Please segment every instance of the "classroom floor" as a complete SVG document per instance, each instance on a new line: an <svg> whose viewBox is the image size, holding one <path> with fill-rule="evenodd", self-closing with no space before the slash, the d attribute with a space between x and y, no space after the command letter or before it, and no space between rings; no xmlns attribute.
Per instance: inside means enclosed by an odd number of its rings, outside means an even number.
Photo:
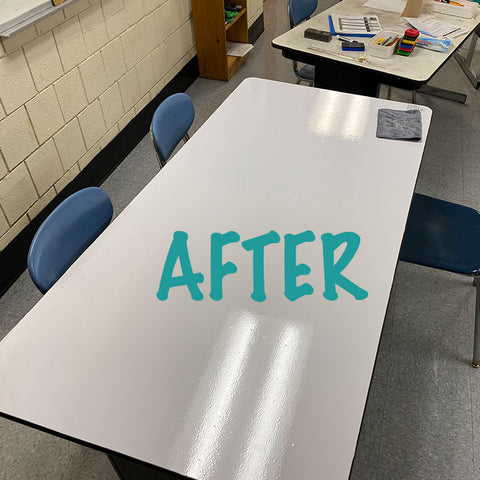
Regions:
<svg viewBox="0 0 480 480"><path fill-rule="evenodd" d="M472 349L475 291L469 279L400 262L397 270L351 476L351 480L472 480L480 478L480 371L470 367ZM433 85L468 93L468 102L464 105L418 94L416 101L432 108L434 113L416 191L480 209L480 127L480 93L473 88L455 61L451 60L435 77ZM93 479L112 480L118 478L106 457L99 452L0 418L0 480L80 480ZM254 76L295 83L291 63L271 47L271 39L288 29L286 0L266 0L264 4L265 31L255 45L247 62L229 83L198 79L188 90L196 109L196 119L191 133L197 129L244 78ZM146 136L102 186L112 198L116 215L127 205L159 170L150 139ZM16 324L41 296L25 272L0 300L0 340ZM394 89L392 99L411 102L411 93ZM334 3L329 0L320 0L319 11ZM355 360L345 352L345 360L355 369ZM475 67L480 73L480 62Z"/></svg>

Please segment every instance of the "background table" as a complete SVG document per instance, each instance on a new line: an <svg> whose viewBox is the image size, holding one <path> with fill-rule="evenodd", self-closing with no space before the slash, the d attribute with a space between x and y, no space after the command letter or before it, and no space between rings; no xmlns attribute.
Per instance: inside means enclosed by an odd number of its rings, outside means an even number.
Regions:
<svg viewBox="0 0 480 480"><path fill-rule="evenodd" d="M429 108L421 107L424 134L421 142L397 142L375 138L378 107L409 108L404 104L251 78L243 82L179 152L46 295L0 343L0 411L2 415L90 445L196 479L237 479L348 478L402 238L431 116ZM224 279L224 299L216 302L209 298L210 234L237 230L243 240L274 230L282 236L281 243L265 248L266 302L252 301L252 256L235 243L224 248L224 260L236 263L239 272ZM323 298L322 233L358 232L361 246L344 274L370 293L367 299L358 301L341 289L337 302ZM187 231L193 271L205 273L204 301L193 302L186 288L174 288L164 303L155 297L169 247L175 230ZM309 281L316 291L292 303L283 294L283 235L312 229L318 239L298 247L297 262L309 264L313 272L297 282Z"/></svg>
<svg viewBox="0 0 480 480"><path fill-rule="evenodd" d="M427 83L438 70L468 37L480 23L480 8L472 19L468 19L438 14L438 19L465 28L469 33L455 38L448 52L442 53L416 47L410 56L405 57L394 54L388 60L368 55L368 51L364 52L342 52L341 43L335 36L329 43L303 38L306 27L329 31L328 15L378 15L382 29L404 32L398 25L402 21L400 14L364 7L365 0L344 0L276 38L272 42L273 47L281 49L283 54L287 58L315 65L315 86L340 91L376 96L379 84L383 84L406 89L418 89ZM422 13L432 13L432 0L423 0ZM357 59L366 52L368 63L361 62ZM313 45L322 51L308 49ZM361 39L366 43L369 39Z"/></svg>

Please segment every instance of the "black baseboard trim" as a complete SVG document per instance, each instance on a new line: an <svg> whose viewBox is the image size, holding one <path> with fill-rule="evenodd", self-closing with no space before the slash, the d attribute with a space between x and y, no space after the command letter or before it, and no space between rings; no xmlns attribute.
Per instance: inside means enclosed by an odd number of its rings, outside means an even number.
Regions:
<svg viewBox="0 0 480 480"><path fill-rule="evenodd" d="M263 32L264 30L264 15L262 11L262 14L255 21L251 26L248 31L249 41L251 43L255 43Z"/></svg>
<svg viewBox="0 0 480 480"><path fill-rule="evenodd" d="M72 194L85 187L101 185L105 180L135 147L148 132L152 116L155 110L163 100L174 93L183 92L199 77L199 71L197 57L195 55L182 69L142 111L137 114L119 134L103 149L94 158L25 228L14 239L0 254L0 297L5 293L26 268L28 250L33 237L41 224L59 203ZM255 43L264 29L264 19L263 12L249 29L249 38L251 43Z"/></svg>

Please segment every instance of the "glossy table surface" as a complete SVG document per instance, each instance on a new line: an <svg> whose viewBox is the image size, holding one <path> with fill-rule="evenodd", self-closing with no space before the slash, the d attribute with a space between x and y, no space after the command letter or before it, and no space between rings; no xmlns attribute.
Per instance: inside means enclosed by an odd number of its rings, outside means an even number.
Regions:
<svg viewBox="0 0 480 480"><path fill-rule="evenodd" d="M416 82L426 83L434 74L448 59L468 36L480 24L480 8L476 7L476 12L473 18L469 19L436 13L432 11L433 0L424 0L422 4L422 14L434 15L437 20L449 23L467 30L468 34L456 37L447 52L441 53L417 47L408 57L393 54L390 58L381 58L370 55L368 51L362 52L345 52L341 50L341 42L334 36L329 43L304 38L304 32L306 28L312 28L329 31L328 15L378 15L382 29L397 32L402 35L405 30L400 14L371 8L363 6L367 0L343 0L333 6L274 39L271 44L278 49L310 55L313 63L315 57L333 60L369 70L393 75ZM367 54L366 62L359 61L359 57ZM361 38L360 41L367 43L369 38ZM311 50L310 46L314 47L318 50Z"/></svg>
<svg viewBox="0 0 480 480"><path fill-rule="evenodd" d="M50 431L196 479L348 479L407 215L422 156L431 116L429 108L258 79L245 80L186 144L0 344L0 414ZM324 298L322 237L323 233L357 232L361 239L360 247L343 274L369 293L362 301L339 287L336 301ZM158 300L157 292L174 231L188 232L188 248L193 271L205 275L199 286L204 300L193 301L185 285L170 289L167 301ZM420 108L424 134L420 143L376 139L377 110L381 108ZM316 241L298 244L296 262L310 265L311 274L297 277L297 285L308 282L315 291L292 302L284 296L284 235L312 230ZM223 300L210 299L210 234L237 231L241 241L224 246L223 262L232 261L238 272L223 279ZM252 252L242 249L241 242L274 230L280 235L280 242L265 247L265 302L252 301Z"/></svg>

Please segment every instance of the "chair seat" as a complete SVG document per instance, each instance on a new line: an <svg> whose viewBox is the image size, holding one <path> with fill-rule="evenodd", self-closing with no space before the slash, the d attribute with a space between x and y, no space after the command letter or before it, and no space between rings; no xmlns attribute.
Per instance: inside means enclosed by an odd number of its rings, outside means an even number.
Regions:
<svg viewBox="0 0 480 480"><path fill-rule="evenodd" d="M307 64L302 67L298 70L298 74L301 78L309 81L314 82L315 72L315 67L312 65Z"/></svg>
<svg viewBox="0 0 480 480"><path fill-rule="evenodd" d="M419 194L414 194L400 252L399 260L457 273L471 275L480 274L480 213L471 208Z"/></svg>

